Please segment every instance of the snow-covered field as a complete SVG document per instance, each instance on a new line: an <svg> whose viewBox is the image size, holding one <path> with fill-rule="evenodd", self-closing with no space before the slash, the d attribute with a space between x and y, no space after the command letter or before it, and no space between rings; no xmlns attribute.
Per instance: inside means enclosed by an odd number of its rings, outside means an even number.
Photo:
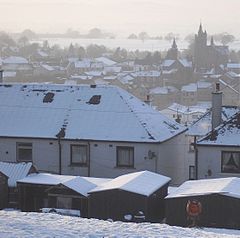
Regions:
<svg viewBox="0 0 240 238"><path fill-rule="evenodd" d="M30 213L15 211L0 211L0 238L8 238L25 237L29 238L34 237L48 238L53 237L65 237L69 238L73 237L90 238L123 238L127 237L136 238L171 237L182 237L186 238L193 237L204 238L215 237L213 238L223 237L227 238L234 237L240 237L240 230L214 229L208 229L206 228L202 229L173 227L163 224L137 223L112 222L93 219L86 219L75 217L64 216L56 214L36 213Z"/></svg>

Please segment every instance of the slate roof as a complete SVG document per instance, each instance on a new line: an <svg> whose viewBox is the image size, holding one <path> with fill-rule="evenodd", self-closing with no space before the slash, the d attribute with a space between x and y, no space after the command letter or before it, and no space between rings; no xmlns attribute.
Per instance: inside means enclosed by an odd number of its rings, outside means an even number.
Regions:
<svg viewBox="0 0 240 238"><path fill-rule="evenodd" d="M231 146L240 146L240 111L234 115L228 120L226 121L218 127L213 131L211 131L203 138L196 143L199 145L212 145Z"/></svg>
<svg viewBox="0 0 240 238"><path fill-rule="evenodd" d="M2 84L0 87L0 116L1 120L0 129L0 137L49 138L55 138L58 133L63 130L65 139L79 139L90 140L113 141L142 142L162 142L169 139L186 130L186 128L162 115L149 106L127 92L117 87L111 86L100 86L80 85L82 86L68 85L32 84Z"/></svg>
<svg viewBox="0 0 240 238"><path fill-rule="evenodd" d="M206 113L198 120L190 126L189 127L187 132L186 133L186 134L194 136L203 136L207 134L208 132L212 130L212 114L211 110ZM223 106L222 109L222 121L225 121L231 118L231 116L232 116L239 111L239 108L235 106Z"/></svg>

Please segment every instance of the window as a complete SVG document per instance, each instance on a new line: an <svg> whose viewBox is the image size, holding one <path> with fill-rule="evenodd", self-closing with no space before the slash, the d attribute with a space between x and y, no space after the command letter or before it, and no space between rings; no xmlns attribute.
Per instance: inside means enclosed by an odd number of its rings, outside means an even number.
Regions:
<svg viewBox="0 0 240 238"><path fill-rule="evenodd" d="M32 143L17 143L17 161L20 162L32 162Z"/></svg>
<svg viewBox="0 0 240 238"><path fill-rule="evenodd" d="M72 165L87 166L88 162L88 146L86 145L71 145L71 163Z"/></svg>
<svg viewBox="0 0 240 238"><path fill-rule="evenodd" d="M189 166L189 180L194 180L196 176L195 175L195 166Z"/></svg>
<svg viewBox="0 0 240 238"><path fill-rule="evenodd" d="M132 147L122 147L118 146L117 149L117 167L134 167L134 148Z"/></svg>
<svg viewBox="0 0 240 238"><path fill-rule="evenodd" d="M221 168L221 172L226 173L240 173L240 152L223 151L222 154Z"/></svg>

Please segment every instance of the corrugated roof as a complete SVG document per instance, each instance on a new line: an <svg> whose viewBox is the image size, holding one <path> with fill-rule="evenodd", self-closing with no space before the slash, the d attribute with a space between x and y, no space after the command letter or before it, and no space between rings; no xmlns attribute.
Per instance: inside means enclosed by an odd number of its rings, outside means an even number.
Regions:
<svg viewBox="0 0 240 238"><path fill-rule="evenodd" d="M97 192L116 189L124 190L130 192L140 194L145 196L149 196L163 186L172 180L168 177L155 173L148 171L139 171L141 172L137 172L123 175L116 178L90 191L89 193Z"/></svg>
<svg viewBox="0 0 240 238"><path fill-rule="evenodd" d="M32 166L32 164L31 162L27 163L23 162L24 163L16 163L0 162L0 171L7 175L9 179L8 180L8 186L11 187L16 187L16 181L20 179L25 178L29 173Z"/></svg>
<svg viewBox="0 0 240 238"><path fill-rule="evenodd" d="M185 127L167 118L160 113L127 92L117 87L109 86L98 86L90 87L89 85L85 86L38 84L27 84L29 85L16 84L2 85L0 87L0 116L1 120L0 129L0 135L3 137L16 137L55 138L61 128L65 128L65 139L80 139L91 140L141 142L162 142L169 139L174 136L185 131ZM99 104L88 104L89 100L95 95L101 95L101 99ZM44 99L49 92L53 97L51 102L44 102Z"/></svg>

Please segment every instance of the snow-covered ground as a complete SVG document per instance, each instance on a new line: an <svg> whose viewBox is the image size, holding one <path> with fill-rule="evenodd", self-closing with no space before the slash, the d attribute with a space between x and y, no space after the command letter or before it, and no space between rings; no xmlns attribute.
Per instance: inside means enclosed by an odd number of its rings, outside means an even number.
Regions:
<svg viewBox="0 0 240 238"><path fill-rule="evenodd" d="M139 223L112 222L93 219L86 219L75 217L64 216L56 214L42 213L30 213L15 211L0 211L0 238L6 238L25 237L29 238L33 237L35 238L39 237L43 238L58 237L65 237L69 238L73 237L90 238L124 238L128 237L133 238L148 238L167 237L165 238L180 237L188 238L190 237L213 238L223 237L227 238L234 237L240 237L240 230L214 229L205 228L203 229L173 227L163 224Z"/></svg>

